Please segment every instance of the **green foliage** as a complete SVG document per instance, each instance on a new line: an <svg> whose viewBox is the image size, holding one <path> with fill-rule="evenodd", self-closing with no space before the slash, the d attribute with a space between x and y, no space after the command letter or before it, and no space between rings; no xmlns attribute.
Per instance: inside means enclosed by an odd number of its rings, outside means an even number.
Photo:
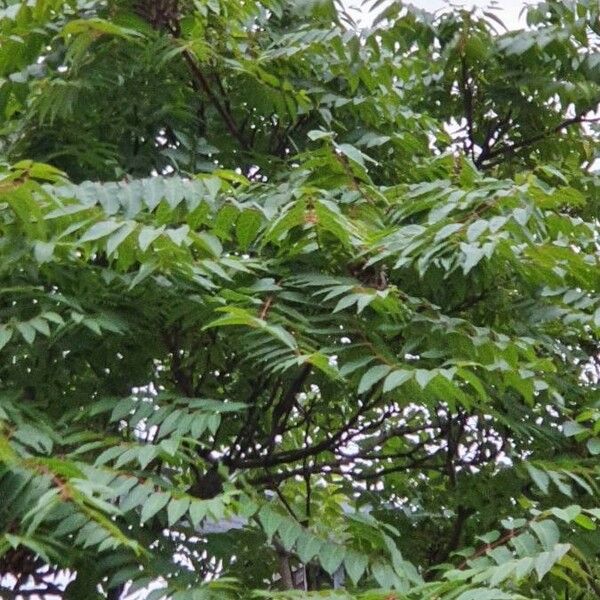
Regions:
<svg viewBox="0 0 600 600"><path fill-rule="evenodd" d="M71 600L135 598L190 600L311 597L358 600L591 600L599 597L600 429L597 356L600 322L598 134L594 122L600 96L600 28L597 1L547 1L527 9L528 31L506 32L493 12L451 10L434 15L397 3L367 2L378 16L372 29L360 29L343 7L328 1L33 0L0 4L0 596L17 597L19 592Z"/></svg>

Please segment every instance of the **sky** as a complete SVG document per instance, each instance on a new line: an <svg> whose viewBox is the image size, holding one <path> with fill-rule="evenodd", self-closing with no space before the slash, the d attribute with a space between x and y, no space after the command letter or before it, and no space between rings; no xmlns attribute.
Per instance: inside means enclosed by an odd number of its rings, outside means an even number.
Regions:
<svg viewBox="0 0 600 600"><path fill-rule="evenodd" d="M501 18L508 28L516 28L523 22L519 20L519 14L525 4L522 0L502 0L496 3L497 8L493 11ZM448 2L444 0L412 0L413 4L422 8L432 11L448 6ZM490 7L490 0L470 0L468 1L455 2L458 4L463 5L468 8L475 6L486 8Z"/></svg>
<svg viewBox="0 0 600 600"><path fill-rule="evenodd" d="M524 25L524 20L519 18L519 14L526 3L524 0L497 0L495 4L494 12L505 24L510 29L515 29ZM407 0L407 2L421 8L431 11L435 11L449 6L451 3L446 0ZM489 8L492 3L490 0L454 0L451 4L465 6L467 9L476 6L482 8ZM365 10L360 8L361 0L343 0L347 6L355 8L362 13L361 21L368 23L369 20Z"/></svg>

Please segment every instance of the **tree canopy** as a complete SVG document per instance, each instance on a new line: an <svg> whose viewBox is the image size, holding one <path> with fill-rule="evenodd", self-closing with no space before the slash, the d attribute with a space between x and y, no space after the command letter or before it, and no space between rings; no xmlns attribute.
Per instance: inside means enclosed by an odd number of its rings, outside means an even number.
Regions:
<svg viewBox="0 0 600 600"><path fill-rule="evenodd" d="M527 29L508 32L495 12L454 8L433 14L396 1L366 1L375 18L368 29L331 0L2 0L0 19L0 596L119 600L129 597L182 600L319 597L351 600L591 600L600 597L600 404L596 365L600 327L600 179L594 167L599 156L600 10L597 0L549 0L527 8Z"/></svg>

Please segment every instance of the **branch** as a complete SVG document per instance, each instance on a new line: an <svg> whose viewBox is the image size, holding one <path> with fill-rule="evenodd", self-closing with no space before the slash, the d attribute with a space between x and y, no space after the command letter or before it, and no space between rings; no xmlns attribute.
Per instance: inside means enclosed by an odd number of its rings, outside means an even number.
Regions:
<svg viewBox="0 0 600 600"><path fill-rule="evenodd" d="M42 588L35 588L14 590L0 585L0 598L7 600L16 600L19 598L23 598L33 596L40 596L42 597L49 594L63 597L64 591L56 585L49 582L45 582L46 587Z"/></svg>
<svg viewBox="0 0 600 600"><path fill-rule="evenodd" d="M463 101L465 112L465 116L467 124L467 132L470 146L468 147L471 154L471 157L474 161L474 148L475 144L474 139L474 128L473 123L474 119L473 114L473 92L468 80L469 76L464 55L461 60L461 82Z"/></svg>
<svg viewBox="0 0 600 600"><path fill-rule="evenodd" d="M377 398L371 402L366 403L350 418L346 424L333 435L312 446L258 457L254 459L247 459L236 462L232 461L233 468L265 468L298 461L315 454L331 449L344 435L348 433L364 413L374 406L377 402Z"/></svg>
<svg viewBox="0 0 600 600"><path fill-rule="evenodd" d="M224 96L225 105L220 102L218 96L212 89L207 79L204 75L194 56L187 49L183 49L182 53L185 61L187 63L193 77L193 84L196 89L201 89L207 96L223 120L228 130L238 141L244 150L248 150L249 146L239 130L229 111L226 107L227 102ZM156 29L166 28L175 40L179 40L181 33L181 29L179 20L180 16L177 9L177 1L174 5L167 8L160 6L156 14L149 15L145 14L141 15ZM217 76L217 84L220 88L220 92L224 97L222 84Z"/></svg>
<svg viewBox="0 0 600 600"><path fill-rule="evenodd" d="M465 525L470 516L476 512L474 509L465 507L460 504L457 508L456 518L446 547L435 557L435 563L441 563L446 562L451 553L457 550L459 547Z"/></svg>
<svg viewBox="0 0 600 600"><path fill-rule="evenodd" d="M291 590L295 589L291 568L290 563L290 554L285 549L282 544L275 539L273 539L273 545L275 548L279 561L279 571L281 579L282 589L285 590Z"/></svg>
<svg viewBox="0 0 600 600"><path fill-rule="evenodd" d="M225 463L228 464L233 459L239 458L244 453L244 446L248 444L256 431L257 427L259 400L260 395L265 391L269 380L266 378L263 380L258 380L253 387L253 392L246 403L250 408L245 422L238 432L234 441L231 445L228 454L225 458ZM277 387L274 383L272 388L276 389Z"/></svg>
<svg viewBox="0 0 600 600"><path fill-rule="evenodd" d="M341 475L351 476L353 480L359 480L366 481L397 472L425 468L442 472L445 466L441 464L427 464L428 460L434 458L438 453L426 455L402 464L396 464L386 468L374 471L359 472L354 469L350 472L342 470L342 466L352 465L358 459L366 460L359 456L339 457L331 461L315 463L311 465L302 466L277 473L264 476L260 476L250 479L250 483L254 485L276 484L299 475L305 477L316 474L329 474L333 473ZM410 457L409 452L403 458Z"/></svg>
<svg viewBox="0 0 600 600"><path fill-rule="evenodd" d="M467 566L469 562L473 560L506 543L518 534L522 532L523 528L511 529L494 543L487 543L483 546L482 546L457 566L458 570L463 570Z"/></svg>
<svg viewBox="0 0 600 600"><path fill-rule="evenodd" d="M394 465L377 471L372 471L361 473L353 472L351 475L353 480L359 480L368 481L373 479L377 479L381 477L403 471L419 469L420 470L426 468L432 470L440 470L443 466L435 464L427 465L427 460L436 455L429 456L429 455L412 462L411 464ZM340 474L345 474L341 471L334 471Z"/></svg>
<svg viewBox="0 0 600 600"><path fill-rule="evenodd" d="M194 388L192 380L189 374L185 370L181 359L179 343L179 337L177 333L170 334L166 334L162 336L171 356L171 378L178 391L187 397L194 397Z"/></svg>
<svg viewBox="0 0 600 600"><path fill-rule="evenodd" d="M308 363L302 367L300 372L293 381L285 394L279 402L273 409L272 420L272 430L268 446L271 446L276 436L281 433L289 415L293 408L295 403L297 394L300 392L306 380L311 372L312 366Z"/></svg>
<svg viewBox="0 0 600 600"><path fill-rule="evenodd" d="M586 111L579 114L574 117L564 120L555 126L526 139L516 142L511 145L488 152L486 156L482 159L481 155L477 160L475 165L480 166L484 162L494 158L503 157L507 154L512 154L521 149L532 145L573 125L578 125L584 123L600 122L600 117L586 118L583 116L590 111ZM497 161L487 166L493 166Z"/></svg>
<svg viewBox="0 0 600 600"><path fill-rule="evenodd" d="M281 134L277 145L274 149L273 153L277 156L283 159L285 156L285 150L286 142L295 131L301 126L308 122L310 118L310 114L304 114L298 118L295 122L290 124Z"/></svg>
<svg viewBox="0 0 600 600"><path fill-rule="evenodd" d="M269 295L265 300L261 308L260 312L259 317L262 321L266 319L271 308L273 303L274 298L273 295Z"/></svg>
<svg viewBox="0 0 600 600"><path fill-rule="evenodd" d="M249 146L245 139L242 135L228 110L221 103L211 87L195 59L188 50L184 50L183 55L184 59L188 65L196 84L207 96L223 120L227 128L231 134L240 144L244 150L248 150Z"/></svg>
<svg viewBox="0 0 600 600"><path fill-rule="evenodd" d="M488 128L486 134L482 147L482 151L474 162L478 168L488 159L493 146L496 146L503 136L509 129L511 125L512 113L512 107L503 119L493 121ZM494 135L496 139L494 141Z"/></svg>
<svg viewBox="0 0 600 600"><path fill-rule="evenodd" d="M303 461L303 477L305 485L305 516L304 525L308 526L311 516L311 500L312 496L311 475L308 469L309 468L308 461L308 456ZM310 431L310 422L307 416L304 440L304 444L308 446Z"/></svg>

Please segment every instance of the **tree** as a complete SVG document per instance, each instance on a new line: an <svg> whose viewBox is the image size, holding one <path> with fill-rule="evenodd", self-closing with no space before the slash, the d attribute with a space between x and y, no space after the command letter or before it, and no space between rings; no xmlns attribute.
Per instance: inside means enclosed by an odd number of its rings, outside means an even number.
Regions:
<svg viewBox="0 0 600 600"><path fill-rule="evenodd" d="M4 0L0 14L0 231L0 568L2 597L123 598L143 589L142 598L291 598L298 597L425 600L590 599L600 597L599 483L600 415L596 365L600 316L598 132L594 123L600 97L600 15L596 0L548 0L527 10L527 31L506 31L494 13L455 9L433 15L396 2L369 2L378 17L371 29L362 29L342 7L325 0L137 0Z"/></svg>

